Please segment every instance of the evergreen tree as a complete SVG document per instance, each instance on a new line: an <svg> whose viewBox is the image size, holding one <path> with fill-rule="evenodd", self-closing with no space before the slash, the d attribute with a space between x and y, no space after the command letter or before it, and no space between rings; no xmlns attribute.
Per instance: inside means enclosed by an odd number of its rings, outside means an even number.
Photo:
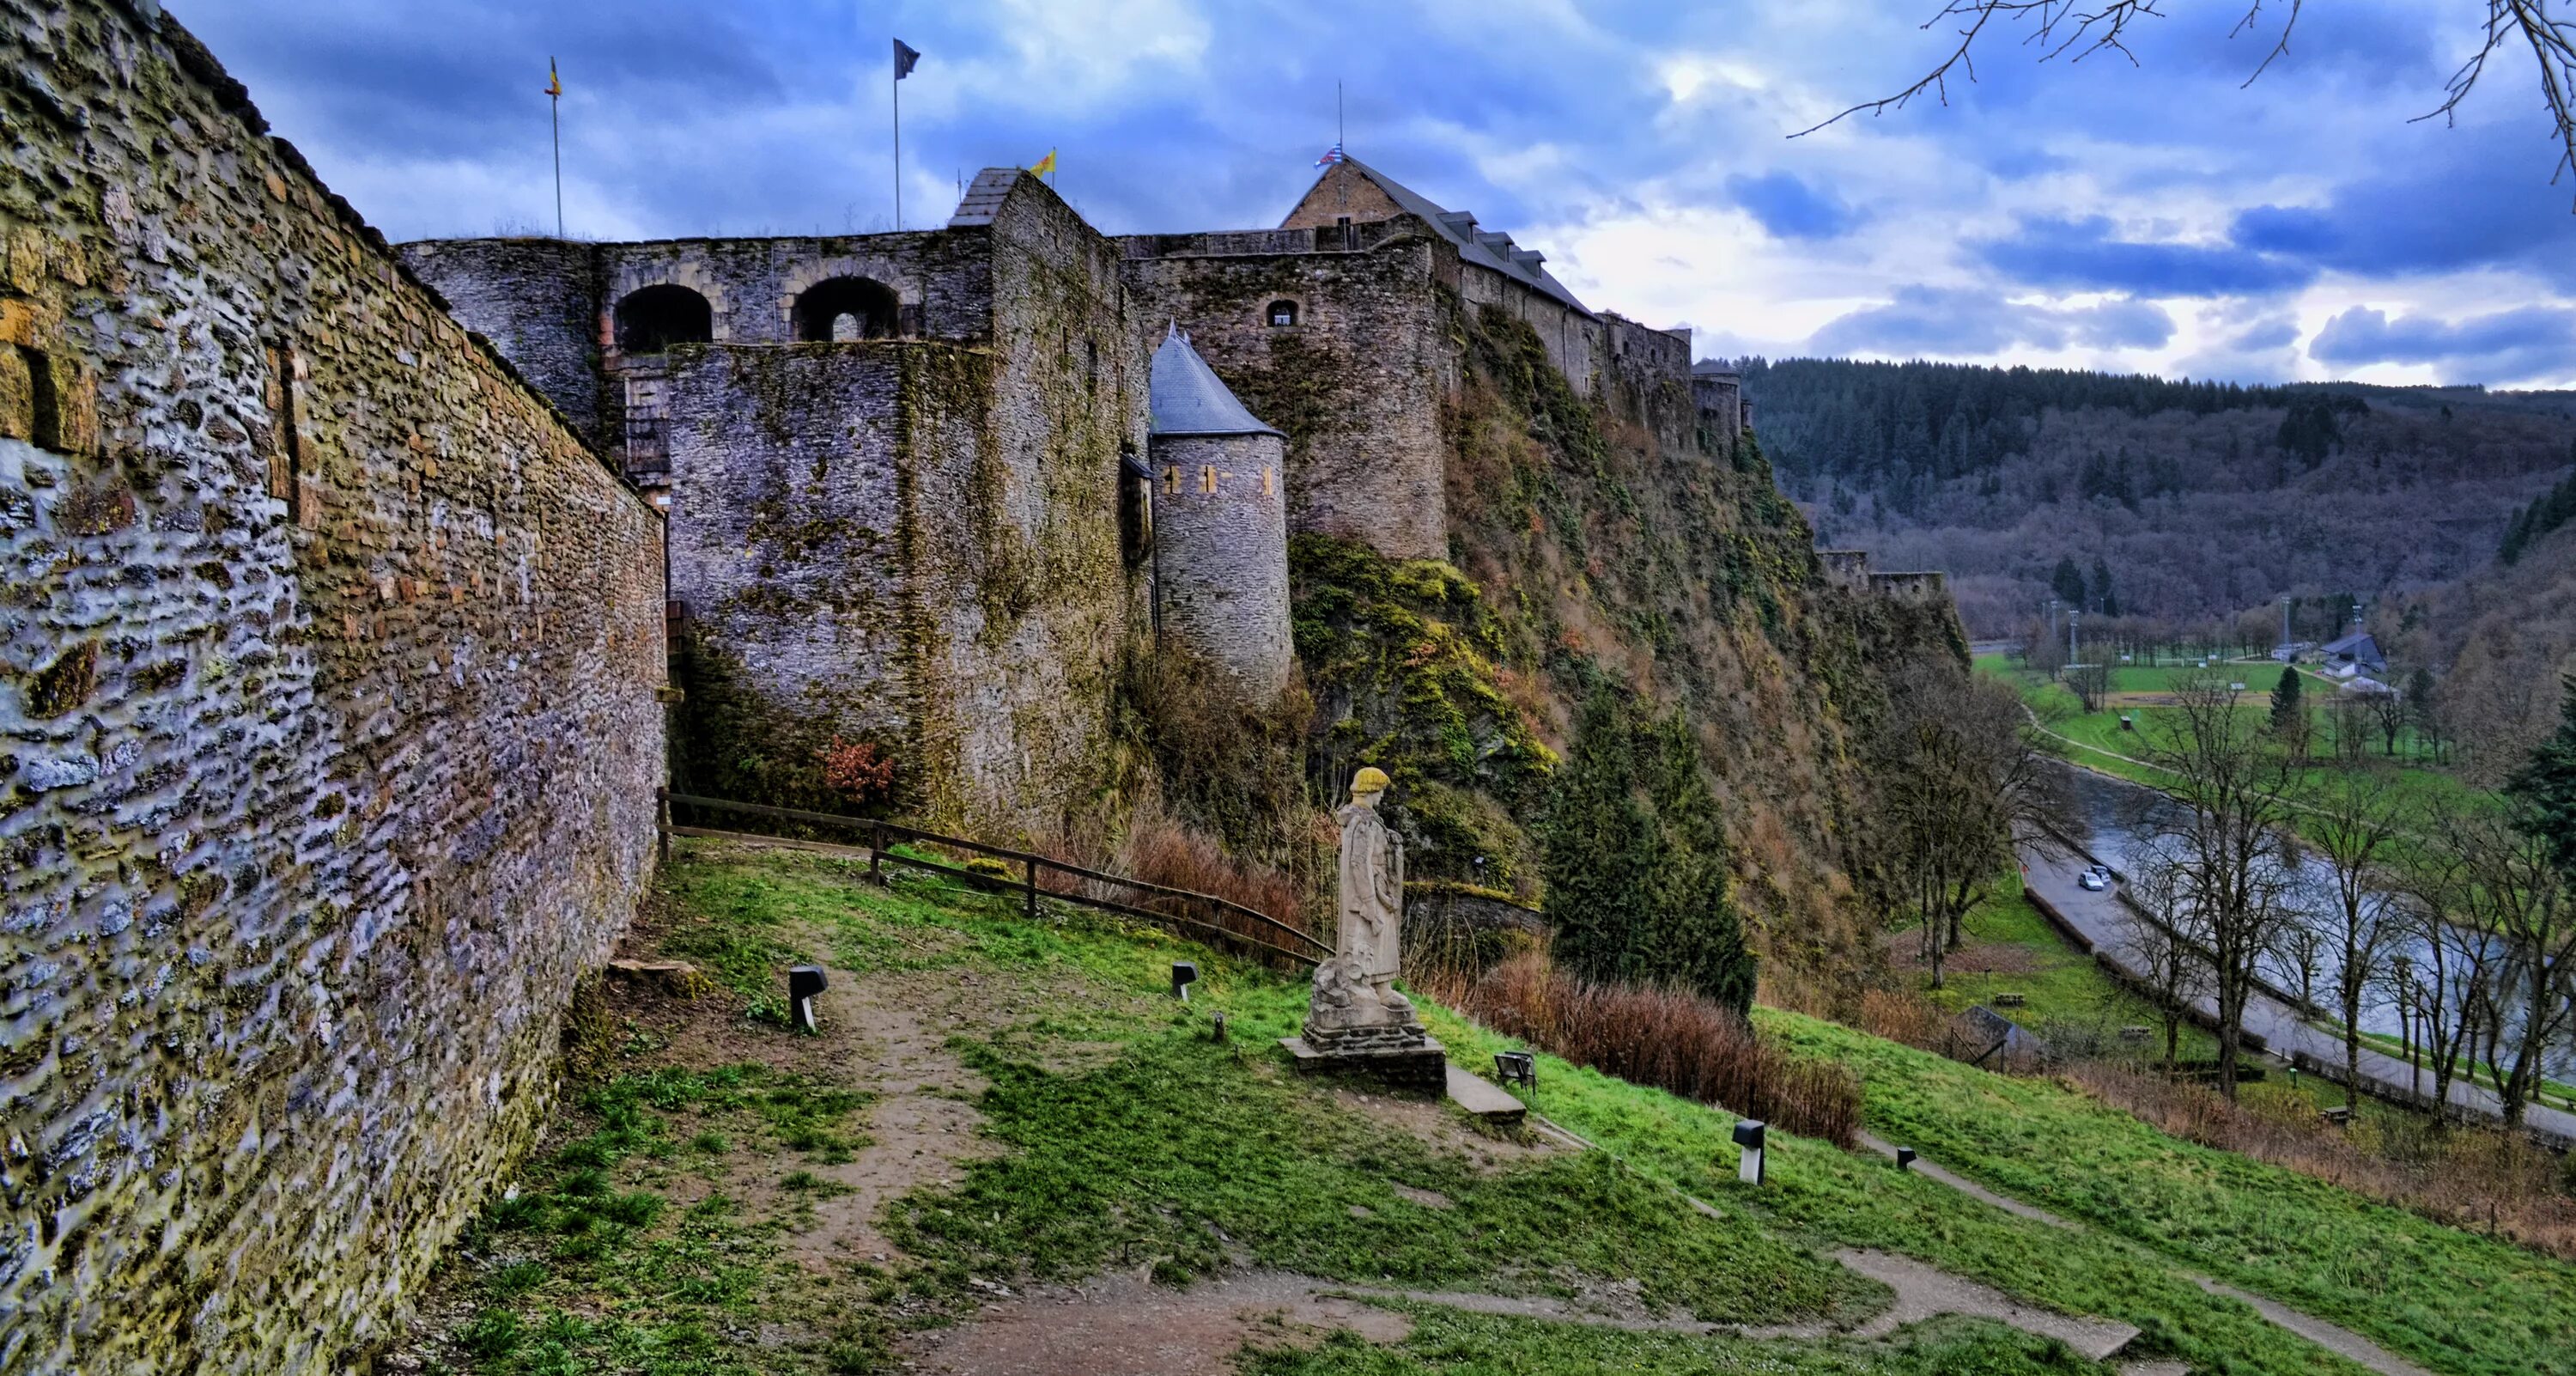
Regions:
<svg viewBox="0 0 2576 1376"><path fill-rule="evenodd" d="M1744 1015L1754 996L1756 961L1745 945L1742 924L1733 900L1730 854L1714 792L1684 714L1677 711L1653 732L1648 747L1653 799L1662 833L1663 868L1655 890L1655 930L1639 964L1649 977L1696 990Z"/></svg>
<svg viewBox="0 0 2576 1376"><path fill-rule="evenodd" d="M2499 545L2498 556L2500 561L2509 565L2517 562L2528 542L2530 525L2536 504L2517 508L2508 522L2505 534Z"/></svg>
<svg viewBox="0 0 2576 1376"><path fill-rule="evenodd" d="M2576 676L2562 677L2562 718L2556 730L2507 781L2505 794L2527 810L2522 821L2529 833L2549 846L2554 864L2572 882L2576 882Z"/></svg>
<svg viewBox="0 0 2576 1376"><path fill-rule="evenodd" d="M1743 1013L1750 1006L1756 971L1731 894L1730 855L1714 792L1685 719L1678 713L1662 721L1645 718L1606 688L1587 701L1568 763L1557 775L1549 818L1542 832L1542 864L1556 957L1572 972L1594 980L1687 987Z"/></svg>
<svg viewBox="0 0 2576 1376"><path fill-rule="evenodd" d="M1605 687L1595 692L1585 705L1568 759L1554 780L1549 815L1542 838L1542 869L1555 955L1570 969L1593 979L1618 980L1634 977L1627 964L1636 944L1639 897L1649 891L1658 866L1656 834L1638 793L1635 756L1620 699Z"/></svg>
<svg viewBox="0 0 2576 1376"><path fill-rule="evenodd" d="M2120 614L2118 601L2115 594L2110 573L2104 560L2097 558L2093 566L2091 586L2091 598L2094 609L2103 615L2116 617Z"/></svg>
<svg viewBox="0 0 2576 1376"><path fill-rule="evenodd" d="M2294 737L2302 732L2306 724L2303 702L2302 676L2293 665L2285 665L2273 691L2271 705L2271 724L2274 731L2285 737Z"/></svg>
<svg viewBox="0 0 2576 1376"><path fill-rule="evenodd" d="M2070 607L2081 608L2085 605L2087 588L2084 577L2072 558L2062 557L2052 574L2051 585L2058 598Z"/></svg>
<svg viewBox="0 0 2576 1376"><path fill-rule="evenodd" d="M2325 459L2340 438L2333 404L2323 396L2299 397L2291 403L2277 432L2276 443L2281 450L2299 458L2305 467L2313 469Z"/></svg>

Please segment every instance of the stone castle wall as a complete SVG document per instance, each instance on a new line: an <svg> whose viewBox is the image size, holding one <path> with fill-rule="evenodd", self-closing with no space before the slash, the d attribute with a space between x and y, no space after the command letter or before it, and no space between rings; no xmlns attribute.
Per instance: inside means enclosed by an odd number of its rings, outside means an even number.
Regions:
<svg viewBox="0 0 2576 1376"><path fill-rule="evenodd" d="M1409 233L1367 225L1361 252L1269 251L1265 245L1280 231L1244 235L1144 236L1126 241L1132 324L1142 345L1177 319L1195 347L1252 413L1287 436L1288 521L1292 529L1360 540L1394 558L1445 558L1448 554L1442 407L1458 387L1459 365L1441 285L1457 281L1457 254L1417 220L1397 220ZM1278 300L1297 305L1296 325L1269 324L1269 306Z"/></svg>
<svg viewBox="0 0 2576 1376"><path fill-rule="evenodd" d="M11 614L0 625L0 720L8 734L0 822L0 1190L9 1202L0 1268L0 1372L317 1372L383 1334L405 1291L514 1164L550 1106L561 1008L628 920L648 871L663 749L661 523L496 356L477 347L287 146L267 139L239 87L158 7L0 0L10 174L0 186L0 547Z"/></svg>
<svg viewBox="0 0 2576 1376"><path fill-rule="evenodd" d="M699 242L668 263L619 245L604 301L659 280L722 296L725 343L679 347L652 361L666 410L673 537L672 596L685 612L682 762L689 787L732 797L822 805L820 754L835 738L872 743L895 758L907 787L898 802L923 820L1001 839L1048 830L1086 790L1104 761L1117 655L1144 617L1144 574L1123 558L1118 511L1121 455L1142 451L1146 365L1125 321L1116 250L1031 177L1006 192L988 224L858 241ZM853 271L894 285L917 327L913 337L845 343L789 343L788 310L805 285Z"/></svg>
<svg viewBox="0 0 2576 1376"><path fill-rule="evenodd" d="M991 814L998 835L1057 826L1090 792L1106 762L1117 663L1130 634L1147 630L1146 571L1123 558L1118 505L1123 456L1145 452L1149 366L1144 344L1130 328L1118 244L1100 235L1037 177L987 170L976 189L1009 186L988 225L949 233L985 236L991 278L990 412L972 468L925 468L915 495L925 551L957 580L942 607L938 651L948 680L961 787Z"/></svg>
<svg viewBox="0 0 2576 1376"><path fill-rule="evenodd" d="M1288 684L1294 658L1287 562L1283 440L1273 435L1156 436L1151 445L1157 542L1158 607L1162 631L1199 649L1234 674L1252 699L1269 702Z"/></svg>
<svg viewBox="0 0 2576 1376"><path fill-rule="evenodd" d="M809 766L835 735L879 745L917 766L919 708L929 688L913 676L926 635L907 572L908 456L971 464L975 440L970 416L959 432L943 412L906 438L881 422L923 391L906 385L924 372L909 356L924 345L870 342L773 348L708 345L673 351L667 382L682 403L671 431L670 595L682 612L678 651L685 691L677 781L682 791L746 797L754 783L735 776L750 761L786 760Z"/></svg>
<svg viewBox="0 0 2576 1376"><path fill-rule="evenodd" d="M1615 416L1651 430L1668 452L1690 452L1697 444L1698 406L1690 383L1691 339L1687 331L1661 331L1606 311L1593 326L1601 342L1593 354L1597 361L1596 394Z"/></svg>
<svg viewBox="0 0 2576 1376"><path fill-rule="evenodd" d="M445 298L454 317L485 337L594 444L608 444L613 437L601 427L600 339L594 245L551 239L505 238L400 247L404 264Z"/></svg>

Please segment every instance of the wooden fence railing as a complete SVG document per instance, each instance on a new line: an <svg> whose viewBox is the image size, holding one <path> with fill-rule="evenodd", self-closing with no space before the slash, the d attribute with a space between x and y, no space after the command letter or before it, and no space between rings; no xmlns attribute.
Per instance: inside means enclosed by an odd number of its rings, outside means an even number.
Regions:
<svg viewBox="0 0 2576 1376"><path fill-rule="evenodd" d="M1304 929L1225 898L1103 872L1050 857L946 835L885 820L858 818L656 790L666 860L669 835L753 840L867 858L872 877L881 878L888 863L937 873L988 891L1021 893L1028 916L1035 919L1040 896L1141 920L1313 967L1332 953L1332 947ZM865 847L675 823L673 806L772 818L864 835ZM979 855L1021 867L1018 879L963 868L893 849L895 842L913 842ZM1044 886L1040 877L1051 872L1086 885L1119 889L1143 896L1139 903L1122 902L1081 889Z"/></svg>

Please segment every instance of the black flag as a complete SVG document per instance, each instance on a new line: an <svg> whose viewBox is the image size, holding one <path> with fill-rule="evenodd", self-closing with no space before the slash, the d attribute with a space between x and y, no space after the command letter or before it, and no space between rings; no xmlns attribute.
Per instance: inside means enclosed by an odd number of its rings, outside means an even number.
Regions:
<svg viewBox="0 0 2576 1376"><path fill-rule="evenodd" d="M894 79L898 81L908 76L913 70L921 55L898 38L893 40Z"/></svg>

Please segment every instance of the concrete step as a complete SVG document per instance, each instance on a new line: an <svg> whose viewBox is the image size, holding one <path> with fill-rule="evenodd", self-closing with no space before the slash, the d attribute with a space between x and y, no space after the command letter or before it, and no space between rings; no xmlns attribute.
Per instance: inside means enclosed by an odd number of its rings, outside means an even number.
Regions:
<svg viewBox="0 0 2576 1376"><path fill-rule="evenodd" d="M1501 1126L1516 1126L1523 1123L1527 1110L1524 1103L1502 1089L1458 1065L1446 1065L1446 1095L1469 1113Z"/></svg>

